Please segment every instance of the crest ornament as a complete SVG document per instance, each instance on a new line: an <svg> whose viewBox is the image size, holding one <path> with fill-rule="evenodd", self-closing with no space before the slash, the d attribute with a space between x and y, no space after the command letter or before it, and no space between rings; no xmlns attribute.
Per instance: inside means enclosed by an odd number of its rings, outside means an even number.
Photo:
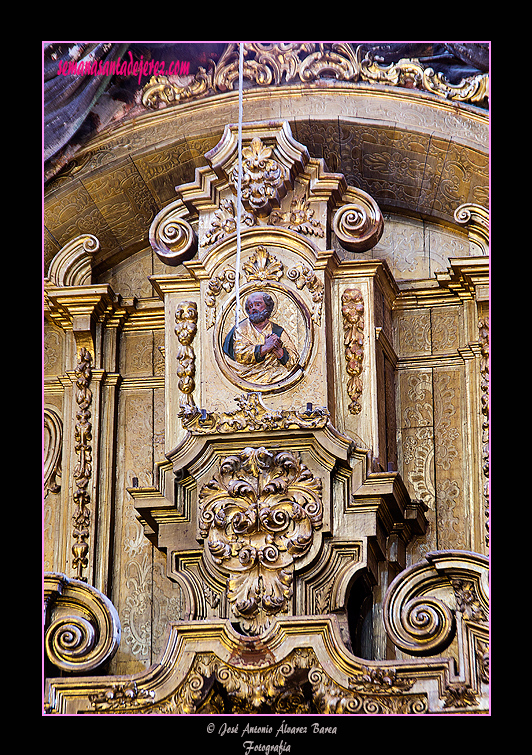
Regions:
<svg viewBox="0 0 532 755"><path fill-rule="evenodd" d="M285 191L281 191L284 180L284 172L283 168L276 159L272 157L273 149L265 145L259 137L254 137L251 141L250 145L242 149L242 202L246 208L260 216L265 216L269 214L272 207L271 202L276 201L284 195ZM238 179L238 163L233 168L229 176L231 183L236 186Z"/></svg>

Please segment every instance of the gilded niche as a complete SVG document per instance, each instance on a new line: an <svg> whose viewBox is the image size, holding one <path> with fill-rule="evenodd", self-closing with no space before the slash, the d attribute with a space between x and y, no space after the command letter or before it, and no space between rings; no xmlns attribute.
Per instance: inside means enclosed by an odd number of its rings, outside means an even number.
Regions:
<svg viewBox="0 0 532 755"><path fill-rule="evenodd" d="M306 554L312 545L315 531L321 528L323 512L321 479L314 476L295 454L285 451L272 451L260 448L246 448L221 460L218 472L199 492L200 534L205 540L204 556L227 577L228 598L235 616L241 620L244 631L250 634L259 634L269 625L271 617L286 610L292 591L294 562Z"/></svg>

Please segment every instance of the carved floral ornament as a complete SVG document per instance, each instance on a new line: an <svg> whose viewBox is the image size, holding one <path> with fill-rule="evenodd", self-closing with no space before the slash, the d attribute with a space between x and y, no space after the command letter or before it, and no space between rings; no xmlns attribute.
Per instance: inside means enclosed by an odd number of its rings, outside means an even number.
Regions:
<svg viewBox="0 0 532 755"><path fill-rule="evenodd" d="M403 59L384 67L369 53L363 54L361 46L354 49L350 43L252 43L244 43L244 79L259 87L301 82L310 83L333 78L340 81L352 83L364 82L426 91L448 100L462 102L483 103L489 96L489 74L481 74L465 78L456 85L451 84L444 75L424 66L416 59ZM183 85L164 76L153 76L142 91L142 103L146 108L156 109L234 89L238 84L238 64L239 52L237 43L230 43L219 61L207 70L201 67L189 83Z"/></svg>
<svg viewBox="0 0 532 755"><path fill-rule="evenodd" d="M285 276L296 284L297 289L301 290L306 287L310 291L313 303L312 318L317 325L321 324L321 319L324 290L323 284L317 276L310 265L299 263L286 270L284 264L263 245L259 245L242 264L242 271L246 278L246 284L258 283L267 285L279 281ZM212 275L209 281L205 296L207 328L213 327L216 320L216 297L224 292L229 293L234 289L236 273L233 268L227 267Z"/></svg>
<svg viewBox="0 0 532 755"><path fill-rule="evenodd" d="M205 540L205 555L227 578L228 598L236 617L242 621L244 630L257 635L269 624L269 618L285 610L292 593L292 586L294 562L306 554L312 546L315 531L321 529L323 513L321 480L315 477L296 455L289 452L274 452L260 448L247 448L220 461L219 472L199 491L199 522L200 534Z"/></svg>

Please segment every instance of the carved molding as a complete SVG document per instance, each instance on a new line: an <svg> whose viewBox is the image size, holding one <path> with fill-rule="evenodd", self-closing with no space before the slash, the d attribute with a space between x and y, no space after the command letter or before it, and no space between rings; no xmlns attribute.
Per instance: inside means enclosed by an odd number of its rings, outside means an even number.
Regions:
<svg viewBox="0 0 532 755"><path fill-rule="evenodd" d="M349 411L353 414L360 414L362 407L360 401L363 388L361 375L363 370L364 348L364 304L361 290L354 288L347 288L342 295L342 309L344 336L346 367L349 378L347 385L347 392L351 400Z"/></svg>
<svg viewBox="0 0 532 755"><path fill-rule="evenodd" d="M489 547L489 522L490 500L490 487L489 483L490 469L490 445L489 430L490 426L489 415L490 398L489 395L490 379L489 374L489 318L486 317L479 320L478 326L479 330L479 340L481 352L480 367L481 383L480 381L481 399L482 423L482 472L484 479L483 489L485 522L486 531L485 538L485 544Z"/></svg>
<svg viewBox="0 0 532 755"><path fill-rule="evenodd" d="M192 394L195 389L195 354L192 344L197 331L198 312L196 303L192 301L183 301L176 307L175 318L176 325L175 331L179 344L176 357L178 365L177 369L178 383L178 388L184 395L181 406L195 407L194 399Z"/></svg>
<svg viewBox="0 0 532 755"><path fill-rule="evenodd" d="M272 713L355 714L416 714L458 712L486 713L488 701L485 688L486 638L477 634L470 654L464 645L460 650L460 676L455 675L455 659L441 657L400 661L364 661L348 652L342 642L339 627L333 616L277 619L263 637L247 637L237 633L228 621L171 622L167 646L160 661L144 672L126 677L57 678L48 681L47 708L49 713L196 714Z"/></svg>
<svg viewBox="0 0 532 755"><path fill-rule="evenodd" d="M188 676L176 694L156 706L153 713L217 713L246 714L261 713L280 714L285 713L306 714L310 713L327 714L423 713L427 711L427 700L424 694L407 694L415 682L415 678L403 678L392 668L374 669L362 666L359 674L349 677L347 686L337 684L325 670L311 647L295 648L282 662L265 669L242 669L228 664L212 653L197 654Z"/></svg>
<svg viewBox="0 0 532 755"><path fill-rule="evenodd" d="M369 52L363 55L361 45L355 49L348 43L253 43L244 43L244 57L243 78L259 87L280 85L284 81L288 83L311 83L332 79L350 83L364 82L426 91L445 99L460 102L485 103L489 95L489 74L480 74L462 79L458 84L451 84L444 75L422 65L418 59L403 59L386 66L381 65ZM153 76L144 88L142 94L142 104L149 109L157 109L189 100L231 90L238 84L238 66L239 52L238 43L230 43L216 65L212 64L209 70L201 67L189 83L183 85L163 76Z"/></svg>
<svg viewBox="0 0 532 755"><path fill-rule="evenodd" d="M92 355L83 347L79 353L79 357L75 372L76 403L78 407L76 415L75 436L75 449L77 456L77 462L74 469L75 490L73 496L75 506L73 518L73 537L75 541L72 547L73 560L72 565L75 571L76 579L86 582L87 578L83 573L88 566L88 558L91 516L90 505L90 496L87 490L92 473L92 429L91 416L92 392L89 388L92 376Z"/></svg>
<svg viewBox="0 0 532 755"><path fill-rule="evenodd" d="M206 539L204 554L227 575L228 598L236 617L242 621L244 630L252 634L258 634L268 626L273 616L285 610L292 593L293 567L295 561L307 553L312 544L315 530L321 529L323 513L321 479L315 477L296 455L289 452L275 452L260 448L249 448L224 458L220 463L218 473L198 492L200 535Z"/></svg>
<svg viewBox="0 0 532 755"><path fill-rule="evenodd" d="M95 588L78 580L69 579L64 574L46 572L44 577L45 621L45 647L48 660L58 668L69 673L82 674L93 671L111 659L116 652L120 643L121 631L118 613L108 598Z"/></svg>

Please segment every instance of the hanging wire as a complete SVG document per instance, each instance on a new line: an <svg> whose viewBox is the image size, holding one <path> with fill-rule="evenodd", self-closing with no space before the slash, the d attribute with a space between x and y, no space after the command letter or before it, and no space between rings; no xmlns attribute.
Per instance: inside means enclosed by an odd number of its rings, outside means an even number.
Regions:
<svg viewBox="0 0 532 755"><path fill-rule="evenodd" d="M243 109L243 61L244 43L239 42L239 85L238 114L238 168L237 191L237 249L236 260L235 283L236 308L235 313L235 328L238 326L240 318L240 267L241 245L241 203L242 181L242 131Z"/></svg>

